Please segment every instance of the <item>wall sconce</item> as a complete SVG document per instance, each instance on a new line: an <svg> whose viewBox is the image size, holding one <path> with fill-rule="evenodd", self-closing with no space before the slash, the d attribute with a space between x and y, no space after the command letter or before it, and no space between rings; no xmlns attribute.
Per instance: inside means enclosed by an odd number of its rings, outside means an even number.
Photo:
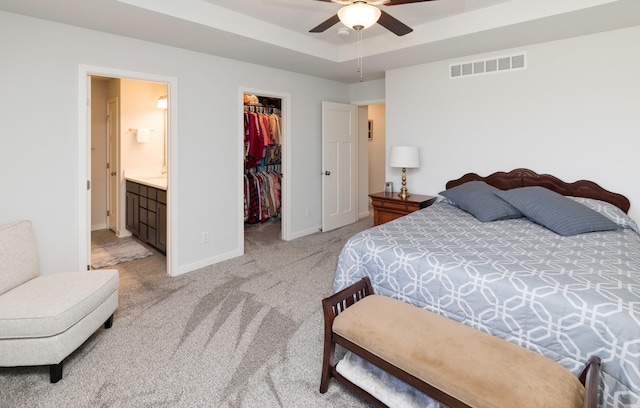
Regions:
<svg viewBox="0 0 640 408"><path fill-rule="evenodd" d="M390 154L390 167L397 168L402 168L402 187L398 195L400 198L405 199L411 195L406 187L406 168L420 168L419 148L411 146L392 146Z"/></svg>
<svg viewBox="0 0 640 408"><path fill-rule="evenodd" d="M160 109L167 109L168 104L167 103L167 97L166 95L160 97L157 102L157 108Z"/></svg>

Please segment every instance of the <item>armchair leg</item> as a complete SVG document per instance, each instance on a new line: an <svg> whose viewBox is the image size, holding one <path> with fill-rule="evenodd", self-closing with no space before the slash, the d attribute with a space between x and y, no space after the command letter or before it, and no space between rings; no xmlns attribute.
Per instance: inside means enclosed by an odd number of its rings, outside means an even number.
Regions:
<svg viewBox="0 0 640 408"><path fill-rule="evenodd" d="M50 371L50 382L52 383L56 383L62 378L63 366L63 362L61 362L57 364L53 364L49 365Z"/></svg>
<svg viewBox="0 0 640 408"><path fill-rule="evenodd" d="M105 321L104 326L104 328L107 329L111 328L113 323L113 318L114 318L113 314Z"/></svg>

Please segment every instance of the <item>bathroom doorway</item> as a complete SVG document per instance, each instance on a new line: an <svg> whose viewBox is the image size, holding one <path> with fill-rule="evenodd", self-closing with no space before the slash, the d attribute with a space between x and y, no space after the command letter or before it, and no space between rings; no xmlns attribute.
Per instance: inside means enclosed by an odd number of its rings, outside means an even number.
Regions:
<svg viewBox="0 0 640 408"><path fill-rule="evenodd" d="M164 83L100 76L91 76L91 171L92 177L91 200L91 268L98 269L154 255L164 259L166 248L166 193L168 189L167 142L168 85ZM166 270L164 260L162 270ZM130 188L135 185L135 192Z"/></svg>
<svg viewBox="0 0 640 408"><path fill-rule="evenodd" d="M164 208L156 212L165 214L166 251L159 251L166 266L166 273L172 276L177 272L177 250L174 233L177 229L174 202L177 189L177 149L175 103L171 95L176 91L178 79L105 68L79 66L79 99L88 103L79 103L79 159L81 183L86 186L85 192L80 194L80 224L81 234L86 236L86 241L81 242L80 262L87 265L87 269L91 269L91 254L92 232L102 230L110 231L116 239L126 238L132 235L126 224L126 186L127 170L136 177L153 178L151 182L160 190L163 186L157 186L164 179L164 189L157 199L166 201ZM114 88L134 90L115 93ZM147 170L158 171L157 175L144 172ZM148 154L144 157L134 155L142 152ZM112 116L114 110L119 111L117 117ZM100 241L109 241L102 234ZM161 97L165 106L159 107ZM146 247L150 244L146 241L141 241ZM94 129L102 129L97 135ZM140 92L141 88L152 91ZM116 182L109 182L114 177Z"/></svg>

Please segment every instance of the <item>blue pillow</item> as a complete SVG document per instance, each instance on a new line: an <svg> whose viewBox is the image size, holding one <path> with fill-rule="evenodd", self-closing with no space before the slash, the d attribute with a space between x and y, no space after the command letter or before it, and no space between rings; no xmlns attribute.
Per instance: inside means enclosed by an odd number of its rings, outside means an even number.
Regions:
<svg viewBox="0 0 640 408"><path fill-rule="evenodd" d="M482 181L471 181L438 193L443 196L455 204L460 208L472 214L479 220L483 222L516 218L522 217L522 214L515 208L503 200L497 197L494 193L500 190Z"/></svg>
<svg viewBox="0 0 640 408"><path fill-rule="evenodd" d="M617 224L606 217L587 207L562 195L543 187L531 186L496 192L495 194L518 209L525 216L531 220L563 236L570 236L590 232L614 230L620 228Z"/></svg>

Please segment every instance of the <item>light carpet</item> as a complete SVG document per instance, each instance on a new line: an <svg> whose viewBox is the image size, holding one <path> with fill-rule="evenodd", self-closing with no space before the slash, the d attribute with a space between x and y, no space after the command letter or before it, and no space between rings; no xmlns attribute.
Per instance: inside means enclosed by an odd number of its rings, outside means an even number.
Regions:
<svg viewBox="0 0 640 408"><path fill-rule="evenodd" d="M177 277L168 277L159 265L160 255L116 266L121 273L119 303L112 329L101 329L65 361L62 381L50 385L47 367L0 368L0 407L365 407L369 405L333 379L326 394L319 393L323 337L321 299L333 293L332 284L339 252L346 240L354 234L372 225L372 216L353 224L333 231L319 233L287 242L278 239L279 224L247 228L245 235L245 255Z"/></svg>
<svg viewBox="0 0 640 408"><path fill-rule="evenodd" d="M91 251L91 265L93 269L99 269L152 256L152 252L136 241L132 237L118 239L119 240L100 245L93 245Z"/></svg>

